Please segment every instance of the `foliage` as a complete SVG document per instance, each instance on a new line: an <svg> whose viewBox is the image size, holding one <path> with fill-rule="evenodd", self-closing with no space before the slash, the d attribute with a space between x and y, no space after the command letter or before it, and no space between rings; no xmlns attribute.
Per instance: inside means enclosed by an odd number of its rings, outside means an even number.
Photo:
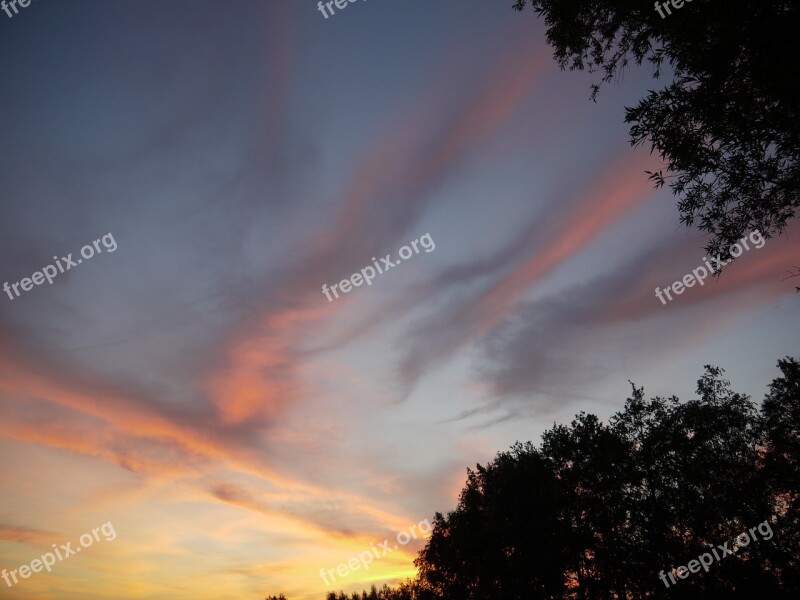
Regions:
<svg viewBox="0 0 800 600"><path fill-rule="evenodd" d="M621 76L628 64L650 63L655 79L670 71L673 80L660 90L652 90L634 107L626 109L626 122L631 124L631 143L637 145L648 141L666 163L667 175L660 171L650 175L658 188L668 181L677 198L681 222L712 234L706 250L727 259L729 247L755 228L767 237L782 232L800 208L800 65L793 59L800 49L800 4L786 0L727 0L723 5L715 0L695 0L662 19L651 2L636 0L531 0L530 6L545 20L548 40L561 67L603 73L600 83L592 85L592 99L596 98L600 85ZM513 7L523 11L529 1L517 0Z"/></svg>

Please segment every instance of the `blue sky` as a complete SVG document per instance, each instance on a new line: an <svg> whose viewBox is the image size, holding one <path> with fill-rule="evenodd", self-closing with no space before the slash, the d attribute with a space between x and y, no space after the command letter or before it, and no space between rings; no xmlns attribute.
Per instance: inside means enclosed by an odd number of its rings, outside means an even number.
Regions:
<svg viewBox="0 0 800 600"><path fill-rule="evenodd" d="M6 591L19 598L151 598L258 598L283 591L293 600L320 598L326 589L318 574L414 523L455 506L467 468L586 409L606 418L623 405L633 379L649 395L692 396L704 363L723 366L737 390L760 397L776 374L775 361L796 350L798 297L784 275L798 259L794 230L742 255L719 279L688 290L664 307L653 294L702 264L704 236L681 227L670 191L653 189L644 172L661 164L646 148L629 148L623 109L655 85L646 69L632 69L589 102L591 74L559 71L534 12L516 13L507 4L477 0L356 2L326 20L311 1L36 1L9 20L0 12L1 115L0 281L13 283L110 232L119 246L16 298L0 300L0 453L4 466L0 522L0 567L17 568L50 547L112 520L118 537ZM428 232L437 245L329 304L321 290ZM345 590L408 576L419 541L341 582Z"/></svg>

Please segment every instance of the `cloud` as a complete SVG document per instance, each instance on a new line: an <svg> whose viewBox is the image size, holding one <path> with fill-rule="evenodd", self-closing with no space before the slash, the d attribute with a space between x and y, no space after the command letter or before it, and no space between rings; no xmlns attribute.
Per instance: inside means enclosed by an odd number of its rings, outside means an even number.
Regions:
<svg viewBox="0 0 800 600"><path fill-rule="evenodd" d="M498 251L491 260L479 259L476 264L460 265L444 273L442 279L450 285L474 277L473 273L480 274L487 281L467 292L461 287L446 306L420 321L410 339L410 346L401 359L400 378L408 386L412 386L427 370L449 358L456 350L486 334L514 312L516 303L556 268L587 249L592 241L622 218L628 215L641 201L652 193L652 186L641 173L650 159L641 153L626 153L603 171L577 199L566 203L558 199L559 210L547 209L552 218L544 220L538 214L531 225L524 229L524 235L535 242L527 243L520 237L514 238Z"/></svg>
<svg viewBox="0 0 800 600"><path fill-rule="evenodd" d="M408 131L428 131L423 123L407 123L400 119L383 134L367 152L342 192L330 227L319 232L305 250L281 272L280 294L273 294L266 307L252 317L241 335L231 340L219 359L225 366L214 374L209 390L226 423L237 423L274 417L278 406L285 406L301 395L295 382L300 358L296 347L313 332L318 333L345 308L345 300L328 306L319 291L322 283L336 280L363 265L369 257L391 248L415 223L433 198L432 191L457 164L479 148L480 143L506 125L511 116L521 108L549 60L548 52L542 51L532 60L522 53L509 51L503 69L487 75L489 80L476 95L463 99L459 105L448 108L452 115L443 130L430 132L423 142L415 142ZM370 330L376 320L364 319L347 341ZM420 106L407 113L419 118Z"/></svg>
<svg viewBox="0 0 800 600"><path fill-rule="evenodd" d="M775 239L772 247L745 254L727 268L717 280L707 279L704 286L694 285L665 306L653 294L657 285L663 289L701 263L702 244L694 237L672 235L656 242L610 272L562 290L558 293L523 305L514 317L482 340L478 374L489 385L494 401L483 408L513 405L531 407L528 398L535 393L541 393L537 410L549 410L541 401L548 397L562 405L568 395L566 389L598 379L608 372L608 360L625 360L617 354L622 351L628 356L651 347L642 339L648 336L645 322L660 320L663 330L659 338L659 352L665 356L703 341L729 321L793 291L781 286L776 275L793 255L791 246ZM623 350L611 345L611 332L623 332L625 325L634 323L640 335L626 342ZM575 350L577 346L602 348L603 352L582 354ZM701 316L691 314L700 304L708 307ZM664 319L672 324L664 327ZM507 403L508 396L516 399Z"/></svg>
<svg viewBox="0 0 800 600"><path fill-rule="evenodd" d="M14 525L6 523L0 523L0 540L4 541L26 543L31 543L35 545L40 545L49 546L55 538L56 540L65 536L54 532L42 530L19 525Z"/></svg>

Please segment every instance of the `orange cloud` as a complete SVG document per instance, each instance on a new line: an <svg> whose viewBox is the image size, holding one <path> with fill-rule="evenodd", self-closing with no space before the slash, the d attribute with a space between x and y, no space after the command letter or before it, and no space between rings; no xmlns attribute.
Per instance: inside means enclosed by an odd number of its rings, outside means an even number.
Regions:
<svg viewBox="0 0 800 600"><path fill-rule="evenodd" d="M577 205L560 220L565 226L550 236L552 241L543 248L538 248L534 254L514 269L492 288L483 294L470 311L476 316L475 332L479 335L485 333L505 317L515 302L539 280L557 266L585 249L591 241L629 212L642 200L652 193L652 185L641 173L651 160L640 153L632 155L627 153L594 182Z"/></svg>
<svg viewBox="0 0 800 600"><path fill-rule="evenodd" d="M318 319L326 313L326 306L320 302L318 308L300 308L280 309L257 318L253 327L241 337L232 341L227 354L229 364L212 375L208 387L224 423L241 423L254 418L268 420L276 418L282 409L299 395L295 378L297 366L293 353L293 342L301 339L300 334L308 324Z"/></svg>
<svg viewBox="0 0 800 600"><path fill-rule="evenodd" d="M0 540L6 541L27 543L30 542L40 545L48 545L51 540L60 535L50 531L45 531L17 525L13 525L5 523L0 523Z"/></svg>

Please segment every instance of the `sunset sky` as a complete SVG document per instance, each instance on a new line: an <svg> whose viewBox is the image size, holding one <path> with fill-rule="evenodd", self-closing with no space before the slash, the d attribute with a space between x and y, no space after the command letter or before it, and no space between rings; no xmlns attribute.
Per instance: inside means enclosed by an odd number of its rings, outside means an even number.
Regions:
<svg viewBox="0 0 800 600"><path fill-rule="evenodd" d="M11 19L0 11L0 282L16 283L110 232L117 245L13 299L0 291L0 569L12 570L110 521L117 534L12 587L0 580L0 598L75 599L259 600L283 592L291 600L321 600L330 589L354 590L411 576L421 538L326 588L320 574L456 503L469 466L487 462L517 440L537 442L542 431L584 409L605 418L622 407L633 380L650 396L674 394L688 400L705 363L724 367L735 389L761 399L781 357L797 354L799 298L785 272L800 261L799 228L745 253L721 275L663 305L654 295L703 263L705 236L682 226L670 191L653 189L645 173L662 165L646 148L630 148L623 110L656 85L647 68L633 69L589 101L592 74L559 71L534 11L514 12L510 0L359 0L325 20L313 0L68 0L36 0ZM320 291L427 233L435 245L331 303Z"/></svg>

